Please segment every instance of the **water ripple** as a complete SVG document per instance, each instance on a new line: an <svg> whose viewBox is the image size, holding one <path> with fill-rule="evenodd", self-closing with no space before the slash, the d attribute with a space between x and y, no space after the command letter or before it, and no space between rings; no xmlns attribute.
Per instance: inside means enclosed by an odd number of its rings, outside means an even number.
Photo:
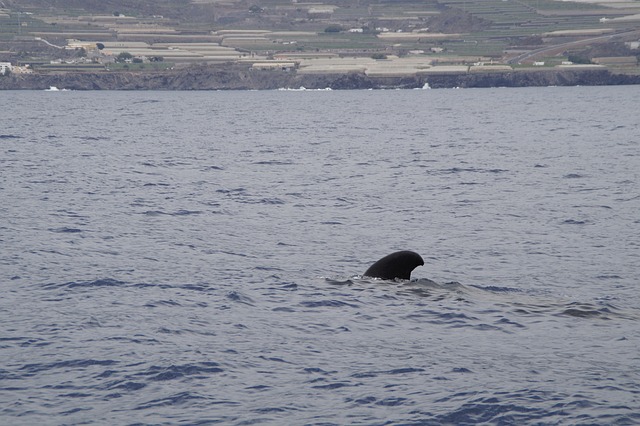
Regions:
<svg viewBox="0 0 640 426"><path fill-rule="evenodd" d="M0 116L1 174L0 297L0 416L3 424L391 424L395 425L486 424L636 424L640 422L638 351L640 310L637 278L640 274L637 116L637 87L460 90L456 91L232 92L67 93L42 101L43 92L2 93L8 108ZM401 248L418 251L425 260L408 281L371 280L358 276L378 258Z"/></svg>

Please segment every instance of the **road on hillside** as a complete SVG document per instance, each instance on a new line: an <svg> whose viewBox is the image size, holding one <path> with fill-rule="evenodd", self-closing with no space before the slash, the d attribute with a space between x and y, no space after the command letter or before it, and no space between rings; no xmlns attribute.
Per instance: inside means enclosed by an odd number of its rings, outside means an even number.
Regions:
<svg viewBox="0 0 640 426"><path fill-rule="evenodd" d="M633 30L627 31L593 37L576 41L558 44L537 49L521 54L507 61L508 64L516 64L536 56L543 54L547 55L560 53L570 48L579 47L596 42L608 41L615 37L621 37L633 35L633 34L640 35L640 30Z"/></svg>

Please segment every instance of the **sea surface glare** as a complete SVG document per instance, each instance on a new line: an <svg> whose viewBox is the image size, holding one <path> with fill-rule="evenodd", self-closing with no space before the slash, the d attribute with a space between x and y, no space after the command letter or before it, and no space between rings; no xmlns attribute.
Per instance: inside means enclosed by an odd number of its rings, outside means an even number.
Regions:
<svg viewBox="0 0 640 426"><path fill-rule="evenodd" d="M256 424L293 425L528 425L640 425L640 127L638 117L640 86L610 87L385 91L138 92L0 92L0 425L156 424L161 425ZM359 277L374 261L396 250L415 250L426 260L408 282L387 282Z"/></svg>

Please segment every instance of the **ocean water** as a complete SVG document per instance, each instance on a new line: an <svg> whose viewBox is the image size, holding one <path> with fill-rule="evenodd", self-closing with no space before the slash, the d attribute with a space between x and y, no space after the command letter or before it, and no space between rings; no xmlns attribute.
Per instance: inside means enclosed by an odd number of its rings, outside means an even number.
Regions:
<svg viewBox="0 0 640 426"><path fill-rule="evenodd" d="M640 129L637 109L640 86L615 87L381 91L150 92L0 92L0 424L315 425L640 424ZM425 260L408 281L380 281L359 276L377 259L403 248L420 253Z"/></svg>

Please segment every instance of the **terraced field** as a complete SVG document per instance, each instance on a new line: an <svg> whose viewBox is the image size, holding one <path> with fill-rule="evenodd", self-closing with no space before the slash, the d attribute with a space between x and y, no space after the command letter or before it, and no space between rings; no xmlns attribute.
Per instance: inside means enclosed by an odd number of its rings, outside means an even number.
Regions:
<svg viewBox="0 0 640 426"><path fill-rule="evenodd" d="M471 65L477 62L512 63L514 56L532 62L540 59L535 54L557 57L560 63L574 48L592 48L591 44L634 42L640 37L640 0L614 1L583 0L574 2L549 0L443 0L407 1L339 0L329 3L293 3L280 0L215 0L141 1L135 6L112 0L105 2L68 0L51 2L43 0L4 0L5 9L0 9L0 60L35 64L87 55L92 58L93 67L109 67L115 57L126 52L145 61L156 57L176 65L199 63L252 62L278 61L279 56L295 57L304 53L308 59L315 55L338 58L387 58L388 62L418 57L422 68L440 63ZM334 69L340 65L327 62L308 63L297 62L301 69ZM372 62L366 70L381 68L380 62ZM381 66L386 69L406 69L398 61L398 66ZM554 51L553 46L568 46L566 51ZM627 50L625 54L639 56L638 51ZM78 69L88 68L86 61L78 65ZM104 13L109 8L115 9L113 13Z"/></svg>

